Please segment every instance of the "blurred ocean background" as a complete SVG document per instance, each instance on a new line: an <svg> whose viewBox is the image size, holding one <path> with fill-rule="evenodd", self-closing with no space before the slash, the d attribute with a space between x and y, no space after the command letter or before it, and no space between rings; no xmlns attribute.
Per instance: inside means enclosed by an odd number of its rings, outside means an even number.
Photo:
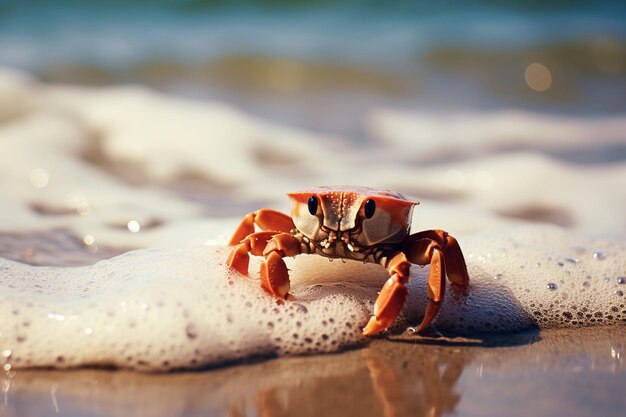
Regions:
<svg viewBox="0 0 626 417"><path fill-rule="evenodd" d="M40 1L0 0L0 65L27 71L43 81L89 85L142 84L175 95L229 102L250 113L286 125L340 135L351 140L367 143L373 141L368 125L371 110L382 107L441 112L511 108L577 116L612 115L626 112L626 4L621 1L557 1L485 0L429 2L417 1L326 1L322 0L278 1L161 0L157 1ZM576 161L616 160L626 158L626 144L608 149L561 155Z"/></svg>

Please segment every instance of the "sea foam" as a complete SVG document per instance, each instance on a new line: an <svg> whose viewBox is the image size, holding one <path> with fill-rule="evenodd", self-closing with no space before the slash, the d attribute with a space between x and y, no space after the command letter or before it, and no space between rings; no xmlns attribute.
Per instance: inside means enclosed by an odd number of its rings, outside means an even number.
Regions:
<svg viewBox="0 0 626 417"><path fill-rule="evenodd" d="M228 271L224 263L229 249L218 246L137 250L90 266L67 268L30 266L0 259L0 347L7 368L37 367L112 366L148 370L163 370L204 367L259 356L328 352L367 342L360 332L371 313L373 301L387 275L379 266L353 262L329 261L317 256L302 256L287 260L292 276L292 291L296 301L279 302L263 293L258 284L258 259L252 259L250 278ZM492 228L461 239L471 278L468 295L459 295L450 290L435 324L440 331L466 334L518 331L537 324L541 328L600 324L624 324L626 320L624 272L626 243L585 238L555 227ZM425 280L428 268L413 267L409 301L394 330L401 330L419 320L425 307Z"/></svg>

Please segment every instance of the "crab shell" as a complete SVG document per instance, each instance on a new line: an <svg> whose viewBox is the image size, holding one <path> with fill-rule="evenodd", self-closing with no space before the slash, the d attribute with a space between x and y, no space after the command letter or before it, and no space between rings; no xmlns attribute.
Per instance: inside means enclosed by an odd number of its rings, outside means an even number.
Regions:
<svg viewBox="0 0 626 417"><path fill-rule="evenodd" d="M361 247L369 247L384 243L397 243L402 241L409 233L412 216L412 208L420 202L408 200L401 194L387 190L381 190L364 187L342 186L322 186L288 194L292 204L291 215L297 230L313 242L321 242L333 233L339 236L349 236L349 241ZM366 216L364 210L364 203L370 199L375 201L375 210L370 219ZM310 197L317 197L318 205L315 215L310 213L308 204Z"/></svg>

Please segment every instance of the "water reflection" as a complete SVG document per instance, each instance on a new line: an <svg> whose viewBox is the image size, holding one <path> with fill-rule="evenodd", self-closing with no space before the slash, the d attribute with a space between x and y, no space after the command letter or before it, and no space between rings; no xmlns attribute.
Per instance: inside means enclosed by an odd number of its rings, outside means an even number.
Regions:
<svg viewBox="0 0 626 417"><path fill-rule="evenodd" d="M623 384L626 367L621 351L626 344L623 326L587 328L542 332L540 339L537 331L480 340L458 339L422 339L420 344L409 334L390 340L376 340L367 348L339 354L284 358L197 372L162 374L146 374L114 370L38 371L17 371L3 376L4 399L0 406L0 415L9 417L25 415L138 416L261 416L265 417L338 415L381 416L441 416L453 414L474 415L517 415L542 414L556 407L565 415L585 415L601 401L601 411L617 415L625 400L617 392ZM528 393L550 392L550 396L512 411L510 405ZM593 384L597 389L586 391L586 384Z"/></svg>

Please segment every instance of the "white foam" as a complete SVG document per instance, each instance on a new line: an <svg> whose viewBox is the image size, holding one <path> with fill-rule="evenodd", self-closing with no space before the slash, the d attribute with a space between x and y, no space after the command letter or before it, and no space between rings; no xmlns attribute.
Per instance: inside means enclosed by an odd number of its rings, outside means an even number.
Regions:
<svg viewBox="0 0 626 417"><path fill-rule="evenodd" d="M508 226L504 228L492 228L466 238L462 241L472 282L467 298L461 303L455 303L450 295L442 308L447 311L438 318L437 325L452 330L465 331L509 331L518 326L532 322L542 328L600 324L626 324L626 287L622 279L626 266L626 243L623 239L617 240L594 239L572 233L558 227Z"/></svg>
<svg viewBox="0 0 626 417"><path fill-rule="evenodd" d="M420 191L449 195L451 199L458 200L459 212L463 211L463 203L471 209L479 207L490 213L506 213L523 215L524 212L541 211L552 213L568 226L588 233L621 236L626 235L626 216L621 215L626 209L626 193L617 191L626 189L626 165L622 163L597 166L572 166L535 153L515 153L494 157L487 157L454 164L448 163L413 170L394 180L402 189L414 189L417 196ZM451 176L457 177L457 181L451 180ZM602 209L598 204L601 200Z"/></svg>
<svg viewBox="0 0 626 417"><path fill-rule="evenodd" d="M33 267L1 259L0 347L12 367L104 365L153 370L202 367L257 356L333 351L364 342L361 329L371 314L372 303L387 274L380 266L328 260L314 256L303 256L288 260L292 274L294 301L281 304L261 291L258 282L256 258L251 267L252 279L228 273L224 264L228 251L219 247L197 247L184 249L156 249L136 251L86 267L70 268ZM450 291L435 324L440 330L464 333L522 330L535 323L542 327L626 323L626 298L618 293L626 288L618 279L625 265L626 244L581 238L556 228L543 227L538 229L490 230L462 240L472 281L468 297L458 297ZM426 269L414 267L405 318L415 323L424 312ZM396 328L406 327L406 320L398 320ZM594 251L601 251L603 255L594 257Z"/></svg>
<svg viewBox="0 0 626 417"><path fill-rule="evenodd" d="M486 151L507 149L518 147L561 151L583 147L605 145L623 145L626 138L626 117L620 116L585 118L569 116L552 116L519 110L502 110L498 111L438 113L389 109L379 109L372 112L368 121L368 127L372 135L383 142L424 158L453 154L482 154Z"/></svg>
<svg viewBox="0 0 626 417"><path fill-rule="evenodd" d="M328 141L332 138L272 124L249 116L232 107L221 103L203 102L166 96L141 87L118 87L101 90L62 87L49 89L46 102L52 106L64 108L80 116L82 121L97 131L105 133L100 137L103 155L113 162L138 164L146 174L153 178L163 180L190 173L199 174L221 186L232 186L250 182L251 178L265 178L269 175L280 177L286 170L297 168L301 173L310 175L323 172L323 168L341 160L320 142ZM120 111L120 103L124 103L124 111Z"/></svg>
<svg viewBox="0 0 626 417"><path fill-rule="evenodd" d="M349 292L329 291L305 291L301 301L280 305L273 299L262 294L257 282L240 276L233 278L226 272L224 264L227 253L213 246L184 249L135 251L88 267L71 268L31 267L5 260L1 260L2 289L0 345L13 367L47 366L64 367L83 365L107 365L153 370L179 368L193 368L261 355L332 351L361 340L358 324L366 316L365 310Z"/></svg>

